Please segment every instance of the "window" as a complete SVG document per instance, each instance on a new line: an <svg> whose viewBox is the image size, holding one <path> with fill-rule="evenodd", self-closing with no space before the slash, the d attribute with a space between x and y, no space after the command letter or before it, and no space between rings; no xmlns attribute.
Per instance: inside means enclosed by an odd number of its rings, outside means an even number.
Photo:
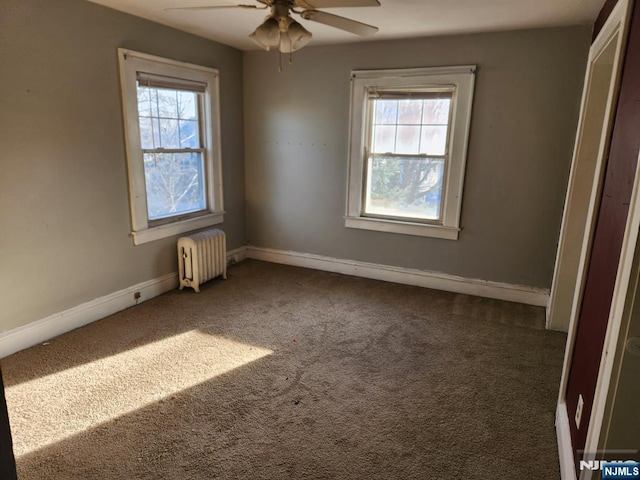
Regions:
<svg viewBox="0 0 640 480"><path fill-rule="evenodd" d="M126 136L133 243L140 244L220 223L223 219L218 98L218 73L214 69L174 61L119 48L119 54Z"/></svg>
<svg viewBox="0 0 640 480"><path fill-rule="evenodd" d="M351 137L346 226L351 227L449 239L458 239L467 139L469 129L475 70L473 66L456 67L352 72Z"/></svg>

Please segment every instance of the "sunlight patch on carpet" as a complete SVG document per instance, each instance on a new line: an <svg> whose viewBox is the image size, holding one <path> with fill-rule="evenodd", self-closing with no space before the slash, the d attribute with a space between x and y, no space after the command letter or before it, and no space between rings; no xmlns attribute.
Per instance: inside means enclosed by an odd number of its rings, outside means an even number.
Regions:
<svg viewBox="0 0 640 480"><path fill-rule="evenodd" d="M206 381L271 354L270 350L195 331L184 333L40 378L9 387L6 393L11 422L15 453L17 457L38 450L89 429L163 400ZM31 425L39 425L39 429L32 429Z"/></svg>

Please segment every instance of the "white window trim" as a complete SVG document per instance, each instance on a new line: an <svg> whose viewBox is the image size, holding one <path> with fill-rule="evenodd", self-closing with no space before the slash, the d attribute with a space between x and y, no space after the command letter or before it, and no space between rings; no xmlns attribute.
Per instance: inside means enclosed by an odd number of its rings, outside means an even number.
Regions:
<svg viewBox="0 0 640 480"><path fill-rule="evenodd" d="M133 242L137 245L221 223L224 215L223 202L221 152L220 146L219 73L216 69L168 59L120 48L118 49L128 171L131 223ZM200 82L207 85L204 95L204 130L205 164L207 191L207 210L200 215L187 218L177 218L166 223L150 226L147 214L147 204L143 158L138 117L137 86L137 75L140 71L148 73Z"/></svg>
<svg viewBox="0 0 640 480"><path fill-rule="evenodd" d="M385 70L364 70L352 71L351 86L351 107L349 161L347 199L345 222L346 227L456 240L459 236L463 185L475 79L476 65L463 66ZM364 181L365 156L367 137L367 90L378 88L417 88L451 86L456 86L456 95L453 107L450 130L449 159L445 172L443 211L442 222L437 224L375 218L363 216Z"/></svg>

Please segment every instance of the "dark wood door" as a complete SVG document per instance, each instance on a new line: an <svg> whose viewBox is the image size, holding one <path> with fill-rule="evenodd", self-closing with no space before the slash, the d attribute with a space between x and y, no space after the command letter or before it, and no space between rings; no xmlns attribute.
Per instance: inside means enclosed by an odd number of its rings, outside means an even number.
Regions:
<svg viewBox="0 0 640 480"><path fill-rule="evenodd" d="M0 479L5 480L12 480L17 479L15 463L12 447L12 442L7 409L6 404L1 369L0 372Z"/></svg>
<svg viewBox="0 0 640 480"><path fill-rule="evenodd" d="M579 451L584 450L608 321L631 197L640 145L640 8L634 8L622 74L620 93L611 142L604 183L584 289L583 300L580 312L566 394L567 411L570 423L573 448L578 462L580 457ZM580 429L576 425L574 419L580 394L584 401Z"/></svg>

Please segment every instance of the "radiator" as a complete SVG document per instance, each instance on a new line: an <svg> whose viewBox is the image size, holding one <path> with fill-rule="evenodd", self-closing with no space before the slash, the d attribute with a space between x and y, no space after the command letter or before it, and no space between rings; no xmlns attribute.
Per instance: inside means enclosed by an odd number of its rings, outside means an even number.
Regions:
<svg viewBox="0 0 640 480"><path fill-rule="evenodd" d="M209 280L219 276L226 280L227 261L226 256L226 236L224 232L218 229L212 229L188 236L179 238L177 245L180 283L180 291L185 287L192 287L196 292L200 291L200 285Z"/></svg>

